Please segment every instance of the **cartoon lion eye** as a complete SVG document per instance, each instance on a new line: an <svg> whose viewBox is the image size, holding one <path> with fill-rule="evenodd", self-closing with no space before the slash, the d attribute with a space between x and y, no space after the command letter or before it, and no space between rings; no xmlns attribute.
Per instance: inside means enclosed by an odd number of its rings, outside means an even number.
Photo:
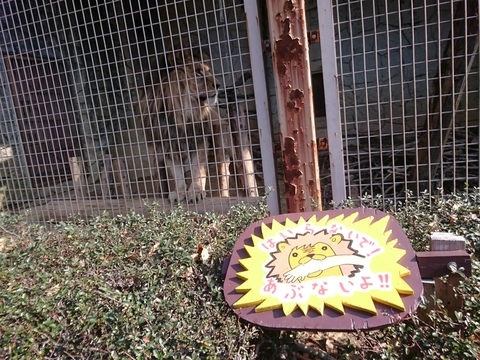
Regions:
<svg viewBox="0 0 480 360"><path fill-rule="evenodd" d="M294 253L293 252L292 257L298 257L298 253Z"/></svg>
<svg viewBox="0 0 480 360"><path fill-rule="evenodd" d="M327 246L323 246L321 249L324 251L325 251L329 248Z"/></svg>

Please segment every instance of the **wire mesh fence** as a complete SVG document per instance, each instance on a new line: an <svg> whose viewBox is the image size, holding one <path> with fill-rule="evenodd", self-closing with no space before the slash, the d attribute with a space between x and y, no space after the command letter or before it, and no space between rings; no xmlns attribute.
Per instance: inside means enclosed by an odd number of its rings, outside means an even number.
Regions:
<svg viewBox="0 0 480 360"><path fill-rule="evenodd" d="M197 211L223 211L239 201L255 202L272 184L264 181L264 171L274 173L273 162L262 158L262 147L266 146L260 133L256 102L265 102L265 85L258 81L254 92L247 20L244 5L234 0L208 2L192 1L152 2L108 1L100 3L85 1L66 2L6 1L0 5L1 16L0 43L2 54L0 61L1 164L0 168L3 190L2 206L11 210L30 209L30 216L46 220L63 218L71 214L95 214L105 210L114 213L145 209L145 203L158 202L165 210L178 203ZM261 119L267 135L269 123Z"/></svg>
<svg viewBox="0 0 480 360"><path fill-rule="evenodd" d="M335 44L339 77L345 171L347 194L353 198L366 194L382 194L387 198L397 201L405 198L406 190L411 190L414 196L425 190L432 194L438 193L439 189L448 192L463 190L466 185L479 186L479 133L478 2L474 1L350 1L334 1Z"/></svg>
<svg viewBox="0 0 480 360"><path fill-rule="evenodd" d="M276 178L282 175L279 149L282 143L278 131L279 115L272 64L275 42L265 48L266 5L253 0L235 1L106 1L99 3L84 0L76 2L28 0L0 3L0 150L1 208L12 211L28 210L32 220L64 219L73 214L94 215L106 211L115 214L130 210L143 211L154 201L166 210L178 204L195 211L225 211L240 201L255 202L272 187L282 200L284 184ZM405 199L407 189L417 196L424 190L452 192L479 185L479 89L478 2L465 0L385 1L336 0L327 6L319 0L305 0L307 28L322 39L309 45L312 74L323 207L345 196L355 198L366 193L397 201ZM267 197L272 213L278 213L279 203L275 196ZM332 18L331 30L324 29L328 19ZM289 14L299 10L288 6Z"/></svg>

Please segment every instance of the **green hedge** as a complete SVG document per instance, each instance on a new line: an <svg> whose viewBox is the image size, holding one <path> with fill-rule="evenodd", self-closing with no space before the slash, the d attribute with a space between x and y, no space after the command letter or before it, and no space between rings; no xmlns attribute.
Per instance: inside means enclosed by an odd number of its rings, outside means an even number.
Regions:
<svg viewBox="0 0 480 360"><path fill-rule="evenodd" d="M267 216L267 208L264 200L256 206L240 204L225 215L186 212L179 207L167 214L152 206L149 217L133 214L112 218L104 214L88 222L77 219L49 226L27 225L19 218L4 213L0 215L1 236L9 240L0 256L0 359L41 359L46 358L79 359L247 359L293 358L301 350L299 333L269 331L241 323L223 299L221 269L223 260L228 257L239 234L250 224ZM433 198L426 194L420 199L394 204L377 197L364 196L360 205L383 210L395 216L411 240L416 250L427 250L429 234L433 231L447 231L466 237L473 262L473 276L465 279L455 291L464 299L464 307L450 320L439 304L430 314L431 321L422 321L414 314L408 319L380 331L352 334L356 342L345 348L339 356L344 358L389 359L479 359L480 319L480 275L478 259L480 248L480 191L473 189L464 193ZM200 245L209 250L210 258L204 262L192 260ZM347 201L341 207L355 206L359 202Z"/></svg>

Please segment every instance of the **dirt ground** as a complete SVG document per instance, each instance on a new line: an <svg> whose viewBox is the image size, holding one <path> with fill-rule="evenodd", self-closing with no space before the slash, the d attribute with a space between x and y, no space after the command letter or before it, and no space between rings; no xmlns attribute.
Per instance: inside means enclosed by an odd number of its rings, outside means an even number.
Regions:
<svg viewBox="0 0 480 360"><path fill-rule="evenodd" d="M286 341L280 349L274 344L269 342L268 337L268 330L261 341L256 344L256 354L259 359L270 359L273 353L276 358L284 360L336 360L340 359L357 360L365 359L357 351L352 350L360 348L360 342L358 341L355 333L339 332L302 332L296 333L293 342Z"/></svg>
<svg viewBox="0 0 480 360"><path fill-rule="evenodd" d="M298 359L304 360L309 359L323 359L315 353L309 353L308 350L312 349L323 352L331 356L331 360L336 359L340 356L345 354L348 344L357 347L357 340L354 334L342 332L317 332L311 333L305 332L300 335L300 343L306 346L305 352L299 352ZM358 360L362 358L357 355L350 355L347 359ZM326 357L322 357L325 359L330 359Z"/></svg>

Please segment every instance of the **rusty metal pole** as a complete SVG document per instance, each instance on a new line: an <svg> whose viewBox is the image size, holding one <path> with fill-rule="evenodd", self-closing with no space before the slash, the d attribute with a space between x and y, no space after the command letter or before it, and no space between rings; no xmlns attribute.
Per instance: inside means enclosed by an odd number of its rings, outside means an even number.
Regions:
<svg viewBox="0 0 480 360"><path fill-rule="evenodd" d="M285 1L267 0L267 12L270 36L278 111L278 117L283 155L285 190L288 212L302 212L314 210L315 202L321 209L321 201L320 178L317 153L312 89L311 82L307 33L306 29L305 0Z"/></svg>

